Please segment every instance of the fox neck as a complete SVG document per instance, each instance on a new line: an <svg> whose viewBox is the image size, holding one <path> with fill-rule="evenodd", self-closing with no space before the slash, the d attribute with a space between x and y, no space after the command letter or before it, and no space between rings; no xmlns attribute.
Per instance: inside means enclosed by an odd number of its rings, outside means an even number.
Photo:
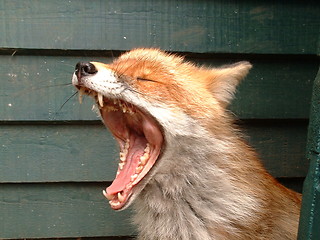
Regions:
<svg viewBox="0 0 320 240"><path fill-rule="evenodd" d="M174 136L167 132L167 146L158 166L155 174L137 198L135 206L137 213L134 219L140 229L140 239L164 239L168 240L179 239L187 240L192 239L196 240L225 239L231 231L236 234L238 226L244 219L246 223L257 220L250 217L258 204L254 198L247 196L232 183L236 180L232 177L231 170L224 167L227 163L232 165L233 160L229 153L235 151L234 145L227 137L218 139L208 131L199 125L194 125L182 134L175 132Z"/></svg>

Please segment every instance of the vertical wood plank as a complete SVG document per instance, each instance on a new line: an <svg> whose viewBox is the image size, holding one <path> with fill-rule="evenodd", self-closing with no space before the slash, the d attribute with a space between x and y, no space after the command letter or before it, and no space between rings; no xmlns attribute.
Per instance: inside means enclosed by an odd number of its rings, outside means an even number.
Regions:
<svg viewBox="0 0 320 240"><path fill-rule="evenodd" d="M310 162L310 166L308 174L304 184L302 205L300 221L298 239L301 240L319 240L320 238L320 169L320 67L314 85L310 118L310 122L308 136L307 157Z"/></svg>

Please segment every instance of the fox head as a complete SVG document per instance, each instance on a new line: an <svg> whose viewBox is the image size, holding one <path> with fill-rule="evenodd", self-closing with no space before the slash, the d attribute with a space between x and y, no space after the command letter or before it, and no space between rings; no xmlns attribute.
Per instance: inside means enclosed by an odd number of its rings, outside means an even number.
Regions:
<svg viewBox="0 0 320 240"><path fill-rule="evenodd" d="M99 108L102 120L118 142L120 149L120 160L118 170L112 184L103 192L113 209L118 210L126 208L144 188L156 173L169 166L161 162L176 160L167 158L169 152L173 151L179 137L187 138L209 130L214 125L216 129L223 128L227 121L226 107L232 99L237 85L241 79L245 77L251 67L250 63L242 62L219 68L213 68L199 67L184 60L184 58L155 49L135 49L122 55L111 64L96 62L78 63L75 70L72 80L73 85L79 90L79 96L86 94L94 97Z"/></svg>

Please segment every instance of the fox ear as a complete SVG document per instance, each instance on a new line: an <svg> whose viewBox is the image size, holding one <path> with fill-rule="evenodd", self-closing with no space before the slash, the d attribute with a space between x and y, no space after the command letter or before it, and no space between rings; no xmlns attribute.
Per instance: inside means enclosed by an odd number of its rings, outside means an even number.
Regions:
<svg viewBox="0 0 320 240"><path fill-rule="evenodd" d="M225 106L229 104L233 97L236 90L236 87L240 81L247 75L252 66L249 62L243 61L221 68L213 69L213 77L211 80L210 87L211 91L216 99Z"/></svg>

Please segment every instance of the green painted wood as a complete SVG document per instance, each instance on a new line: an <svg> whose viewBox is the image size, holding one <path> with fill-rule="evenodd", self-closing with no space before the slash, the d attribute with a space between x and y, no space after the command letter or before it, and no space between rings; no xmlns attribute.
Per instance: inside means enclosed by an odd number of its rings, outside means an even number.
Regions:
<svg viewBox="0 0 320 240"><path fill-rule="evenodd" d="M75 64L79 61L88 61L93 60L97 61L110 62L112 58L91 57L51 56L10 56L0 55L0 81L1 85L0 92L0 121L29 121L74 120L98 120L97 115L91 111L93 101L89 98L85 98L84 103L80 105L76 96L70 100L60 109L66 100L75 92L75 88L70 84ZM309 105L314 77L317 71L318 65L318 59L300 59L296 57L282 59L276 56L263 59L256 57L249 59L254 67L247 77L239 87L236 97L231 106L231 110L240 118L251 119L260 118L264 119L273 118L283 119L296 118L309 118ZM219 66L245 59L240 56L236 59L218 56L215 60L214 56L205 59L195 58L189 58L197 63L212 66Z"/></svg>
<svg viewBox="0 0 320 240"><path fill-rule="evenodd" d="M312 1L302 2L298 0L293 0L289 2L277 1L242 1L236 0L220 1L198 1L186 0L182 1L132 0L119 1L115 0L104 1L100 0L89 1L83 0L76 1L62 0L52 1L30 0L23 1L15 0L0 0L0 48L59 49L105 49L122 50L140 46L154 46L169 50L193 52L253 53L308 54L316 54L319 29L319 18L320 6L319 1Z"/></svg>
<svg viewBox="0 0 320 240"><path fill-rule="evenodd" d="M1 158L0 173L0 182L48 182L71 181L109 181L113 179L115 175L119 157L118 147L108 131L101 125L36 125L18 125L0 126L0 154Z"/></svg>
<svg viewBox="0 0 320 240"><path fill-rule="evenodd" d="M78 97L75 97L68 102L62 110L59 110L68 98L75 92L75 88L71 84L71 79L74 69L76 63L82 59L89 60L88 58L78 57L71 58L67 57L28 56L21 56L17 57L5 56L0 56L0 65L3 64L0 70L0 79L2 86L0 89L0 104L1 120L11 121L20 120L98 120L97 115L91 111L93 101L85 101L81 106L77 101Z"/></svg>
<svg viewBox="0 0 320 240"><path fill-rule="evenodd" d="M102 194L102 190L105 186L101 184L79 184L65 183L63 184L1 184L0 193L0 239L37 238L91 237L110 236L126 236L133 235L134 231L130 224L130 210L120 212L116 212L109 207L108 201Z"/></svg>
<svg viewBox="0 0 320 240"><path fill-rule="evenodd" d="M310 122L308 134L307 158L310 162L310 166L307 177L304 183L302 205L300 222L299 229L298 240L316 240L320 239L320 170L320 67L314 85L311 110L310 117Z"/></svg>
<svg viewBox="0 0 320 240"><path fill-rule="evenodd" d="M123 236L131 236L135 234L135 229L130 223L132 214L130 209L120 212L116 212L110 209L108 202L104 197L100 191L105 188L104 184L80 183L69 183L53 184L41 183L39 184L1 184L0 191L0 239L5 239L66 238L73 238Z"/></svg>
<svg viewBox="0 0 320 240"><path fill-rule="evenodd" d="M247 130L247 134L249 137L248 142L256 149L268 171L275 177L305 177L309 164L305 157L304 159L307 133L307 126L305 122L286 121L280 122L267 122L262 120L257 122L251 123L249 122L245 127Z"/></svg>
<svg viewBox="0 0 320 240"><path fill-rule="evenodd" d="M87 182L110 181L114 178L118 162L118 148L110 135L103 125L40 125L36 123L35 125L0 125L0 154L1 158L0 171L0 182ZM243 127L247 129L248 140L258 151L263 159L266 166L275 177L304 177L307 171L308 165L304 160L304 149L306 141L306 123L294 123L287 122L283 123L265 124L263 122L258 124L249 124Z"/></svg>

